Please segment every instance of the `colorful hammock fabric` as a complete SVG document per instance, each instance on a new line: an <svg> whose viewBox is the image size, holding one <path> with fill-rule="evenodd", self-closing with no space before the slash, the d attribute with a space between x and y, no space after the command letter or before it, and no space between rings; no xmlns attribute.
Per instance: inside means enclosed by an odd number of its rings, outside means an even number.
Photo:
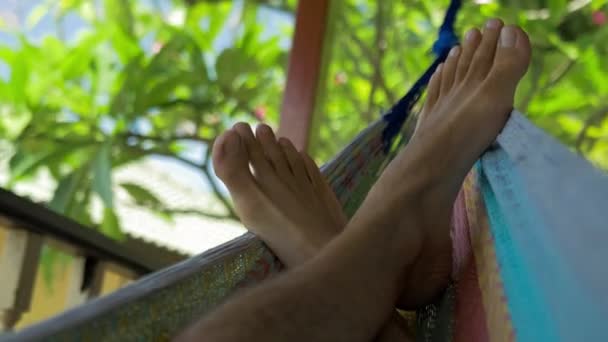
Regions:
<svg viewBox="0 0 608 342"><path fill-rule="evenodd" d="M608 227L601 215L608 202L608 177L546 135L515 111L493 149L485 153L466 179L454 208L454 269L453 282L438 302L420 310L417 315L417 338L421 341L503 341L605 340L608 336L602 320L608 313L608 277L603 264L608 258ZM236 291L260 282L281 269L281 264L258 239L248 234L201 255L144 278L122 289L6 338L6 340L91 341L166 341L191 321L204 315ZM358 139L324 169L345 208L352 213L359 205L386 161L382 140L383 122L378 122L360 135Z"/></svg>
<svg viewBox="0 0 608 342"><path fill-rule="evenodd" d="M485 153L466 179L454 207L452 238L454 243L454 279L440 299L416 313L417 341L596 341L608 339L608 332L603 325L603 318L608 317L608 275L603 264L608 260L608 225L602 215L608 204L608 177L535 127L520 114L514 112L493 148ZM258 283L283 269L279 261L254 235L247 234L221 246L144 278L124 288L12 335L0 338L4 341L161 341L169 339L191 322L209 312L236 291ZM402 145L408 142L415 123L408 116L434 70L457 40L453 32L453 21L461 1L452 0L434 50L439 57L410 90L383 118L366 129L331 162L321 168L349 217L355 212L394 152L395 141L400 136Z"/></svg>
<svg viewBox="0 0 608 342"><path fill-rule="evenodd" d="M265 246L262 242L251 234L245 235L200 255L145 277L107 296L95 299L83 305L0 340L5 341L159 341L168 340L188 323L210 311L237 290L256 284L282 269L281 263ZM383 165L387 163L389 154L386 148L383 133L388 125L388 120L379 120L365 130L331 162L321 168L348 215L354 213L377 178ZM409 126L416 122L408 122Z"/></svg>
<svg viewBox="0 0 608 342"><path fill-rule="evenodd" d="M454 283L438 306L431 306L427 311L436 312L443 306L444 317L432 317L428 313L422 329L426 341L487 341L506 340L529 341L598 341L607 339L608 335L603 322L608 312L608 276L604 264L607 259L608 225L600 212L608 206L608 177L540 131L518 113L514 113L498 140L498 148L485 153L465 182L454 209L453 239L454 243ZM423 329L432 325L434 329Z"/></svg>

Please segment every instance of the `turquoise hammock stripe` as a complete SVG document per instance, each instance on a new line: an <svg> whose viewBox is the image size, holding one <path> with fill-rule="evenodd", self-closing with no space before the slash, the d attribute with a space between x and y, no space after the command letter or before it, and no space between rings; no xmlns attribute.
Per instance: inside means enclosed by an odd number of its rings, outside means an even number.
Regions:
<svg viewBox="0 0 608 342"><path fill-rule="evenodd" d="M485 153L482 159L483 170L495 192L497 205L502 208L513 244L511 248L523 260L528 272L518 276L530 278L530 293L540 298L541 316L535 316L536 321L549 322L544 328L565 340L597 340L606 334L603 320L606 316L606 278L605 265L601 260L606 260L605 245L599 248L595 238L605 244L608 234L605 223L600 222L600 213L587 210L601 203L608 203L608 189L605 185L608 178L595 170L583 159L574 155L556 141L523 119L519 113L514 113L498 140L500 148ZM574 191L579 195L564 196L566 183L574 184ZM525 140L536 142L533 148L523 149ZM571 174L577 178L566 178L567 169L577 170ZM504 283L518 280L505 277ZM522 137L520 131L525 131L528 136ZM586 198L591 196L598 198L594 201ZM588 215L580 215L586 209ZM591 254L604 255L595 258ZM514 296L508 296L509 304ZM579 179L584 173L585 179ZM537 326L529 329L541 329Z"/></svg>
<svg viewBox="0 0 608 342"><path fill-rule="evenodd" d="M488 170L487 163L481 164L477 164L480 185L490 223L489 227L493 238L501 276L504 285L505 293L514 328L515 336L517 341L556 341L554 322L547 318L546 302L535 285L535 280L523 255L512 235L513 226L508 217L519 216L518 213L504 213L495 193L490 184L487 174ZM502 171L511 175L516 171L505 162L502 167L507 166ZM504 152L499 150L490 153L501 154L498 158L504 158Z"/></svg>
<svg viewBox="0 0 608 342"><path fill-rule="evenodd" d="M604 271L608 253L606 248L597 248L596 239L604 243L608 240L608 230L599 208L608 202L608 180L586 162L569 152L518 114L514 113L498 140L497 149L486 152L478 164L482 194L488 213L508 306L517 341L602 340L607 336L604 322L608 309L608 277ZM259 282L280 270L280 264L259 240L247 235L207 253L138 281L134 285L29 329L15 337L53 337L59 340L77 340L102 334L109 340L138 340L174 334L189 321L206 313L236 290ZM448 34L460 2L454 1L439 38L447 41L438 58L405 96L383 118L366 129L328 165L323 168L347 213L352 214L371 185L382 165L389 157L386 150L399 133L413 106L420 97L432 73L456 41ZM451 332L454 286L450 286L437 309L424 323L432 336L449 338ZM579 230L572 235L572 226ZM572 198L582 195L575 203ZM534 147L526 149L526 142Z"/></svg>

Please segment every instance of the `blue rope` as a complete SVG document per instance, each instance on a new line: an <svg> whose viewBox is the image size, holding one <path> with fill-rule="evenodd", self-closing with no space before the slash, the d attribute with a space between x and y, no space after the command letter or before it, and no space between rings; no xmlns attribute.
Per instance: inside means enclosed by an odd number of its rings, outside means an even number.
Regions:
<svg viewBox="0 0 608 342"><path fill-rule="evenodd" d="M458 44L459 40L455 32L454 27L457 13L461 6L461 0L452 0L449 6L445 16L444 21L439 30L438 37L437 41L434 43L432 51L434 52L436 56L440 56L448 52L454 46Z"/></svg>
<svg viewBox="0 0 608 342"><path fill-rule="evenodd" d="M384 115L384 119L388 122L383 134L383 139L386 153L390 148L391 144L395 136L398 135L404 122L408 117L413 107L418 101L439 64L445 60L451 48L458 44L458 38L455 33L454 26L457 13L461 6L461 0L451 0L443 22L438 33L438 38L434 44L432 51L437 57L430 67L424 73L414 84L410 90Z"/></svg>

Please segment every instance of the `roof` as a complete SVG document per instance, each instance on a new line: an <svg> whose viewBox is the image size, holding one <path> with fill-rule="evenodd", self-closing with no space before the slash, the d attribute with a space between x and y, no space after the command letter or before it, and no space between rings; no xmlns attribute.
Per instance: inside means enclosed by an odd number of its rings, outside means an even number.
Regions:
<svg viewBox="0 0 608 342"><path fill-rule="evenodd" d="M139 184L154 193L168 208L177 208L200 209L221 214L223 208L206 184L204 177L194 169L165 158L147 158L129 164L114 171L113 180L116 199L116 209L123 231L132 238L185 255L197 254L242 235L246 231L237 221L217 219L194 214L176 214L171 221L164 219L145 208L135 206L129 195L120 185L125 182ZM30 181L17 184L13 190L16 194L27 197L37 202L48 202L52 197L56 184L48 172L43 171ZM7 164L5 160L0 166L0 183L4 183L8 177ZM93 201L93 216L99 216L101 211L101 202Z"/></svg>

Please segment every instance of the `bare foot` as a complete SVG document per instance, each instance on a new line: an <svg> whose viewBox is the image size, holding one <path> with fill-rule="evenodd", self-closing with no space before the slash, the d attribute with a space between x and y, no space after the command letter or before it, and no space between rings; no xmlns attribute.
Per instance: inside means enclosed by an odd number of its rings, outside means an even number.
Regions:
<svg viewBox="0 0 608 342"><path fill-rule="evenodd" d="M527 35L519 28L512 26L503 27L502 21L495 19L488 21L482 35L478 30L468 31L463 47L455 47L445 62L435 73L430 81L427 100L412 140L388 167L370 194L384 203L394 202L397 206L401 203L399 186L405 177L418 178L422 188L417 190L420 195L417 205L420 215L416 227L411 228L410 246L415 260L408 273L399 303L403 308L413 308L429 302L447 285L451 273L452 259L450 232L450 218L453 204L464 178L474 163L496 138L506 122L512 109L516 86L525 73L530 60L531 50ZM386 211L394 217L392 221L405 227L412 226L411 218L399 216L399 207Z"/></svg>
<svg viewBox="0 0 608 342"><path fill-rule="evenodd" d="M288 268L301 263L316 254L327 242L341 231L346 224L347 220L334 194L313 161L306 154L298 152L288 139L277 140L269 126L261 125L257 128L255 137L248 124L239 123L219 137L214 145L213 156L214 167L217 174L226 185L233 199L236 211L245 226L261 238L275 253Z"/></svg>

